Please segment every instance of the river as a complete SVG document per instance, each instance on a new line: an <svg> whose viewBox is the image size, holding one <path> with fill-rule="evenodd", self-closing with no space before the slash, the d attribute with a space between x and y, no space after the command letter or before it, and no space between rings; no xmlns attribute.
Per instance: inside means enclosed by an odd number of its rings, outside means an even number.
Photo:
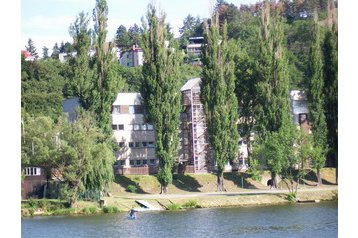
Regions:
<svg viewBox="0 0 358 238"><path fill-rule="evenodd" d="M108 214L85 216L30 217L21 219L21 231L22 237L117 237L133 238L142 237L168 237L172 238L183 237L187 238L202 237L283 237L287 238L297 237L301 238L305 237L326 238L338 237L338 202L322 202L321 203L265 206L255 207L198 209L174 211L146 212L139 213L136 220L127 219L126 213Z"/></svg>

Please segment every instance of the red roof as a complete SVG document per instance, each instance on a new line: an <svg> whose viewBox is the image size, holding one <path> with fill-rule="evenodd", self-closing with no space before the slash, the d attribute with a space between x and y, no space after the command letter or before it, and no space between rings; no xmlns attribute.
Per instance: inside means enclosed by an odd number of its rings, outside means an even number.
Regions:
<svg viewBox="0 0 358 238"><path fill-rule="evenodd" d="M30 54L31 53L25 50L21 50L21 54L25 56L25 58L31 58L34 57Z"/></svg>

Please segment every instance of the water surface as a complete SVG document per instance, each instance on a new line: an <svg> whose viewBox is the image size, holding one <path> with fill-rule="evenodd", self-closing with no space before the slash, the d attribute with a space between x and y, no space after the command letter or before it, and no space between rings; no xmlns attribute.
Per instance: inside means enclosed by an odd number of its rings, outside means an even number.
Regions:
<svg viewBox="0 0 358 238"><path fill-rule="evenodd" d="M233 208L198 209L179 211L166 211L139 213L137 220L127 220L126 213L108 214L85 216L68 216L23 218L21 222L21 229L22 237L130 237L170 237L174 238L179 237L273 237L302 237L330 237L338 237L338 202L322 202L317 204L302 204L259 207Z"/></svg>

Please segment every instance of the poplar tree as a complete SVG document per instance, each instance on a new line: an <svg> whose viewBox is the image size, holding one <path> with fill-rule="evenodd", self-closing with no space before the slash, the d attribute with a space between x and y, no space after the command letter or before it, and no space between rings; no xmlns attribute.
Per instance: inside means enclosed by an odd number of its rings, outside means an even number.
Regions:
<svg viewBox="0 0 358 238"><path fill-rule="evenodd" d="M315 17L314 34L313 41L312 45L310 49L309 62L309 74L310 78L308 90L308 99L309 103L310 119L312 127L313 136L314 142L313 141L314 147L320 147L325 152L327 145L327 128L326 119L324 111L324 88L323 67L323 63L321 45L320 32L320 28L317 22L317 12L315 12ZM322 183L320 174L320 170L325 164L325 156L318 156L312 157L313 163L317 174L318 186Z"/></svg>
<svg viewBox="0 0 358 238"><path fill-rule="evenodd" d="M223 34L221 37L219 31L218 13L212 15L210 26L206 24L204 37L205 41L205 45L202 51L202 58L203 66L201 86L201 97L204 107L209 137L209 142L212 149L217 166L217 191L225 191L223 181L223 174L225 166L229 160L235 160L238 155L238 139L239 139L237 127L238 113L238 105L235 93L235 81L233 57L227 41L227 26L226 21L223 27Z"/></svg>
<svg viewBox="0 0 358 238"><path fill-rule="evenodd" d="M272 14L270 11L270 5L269 1L265 0L261 15L260 23L257 40L258 46L258 58L256 67L258 75L256 86L257 97L256 118L256 128L259 135L259 139L267 145L267 140L270 140L272 133L283 133L283 137L287 136L291 139L292 123L289 99L289 84L288 65L284 43L284 39L283 20L279 13L277 5ZM288 162L285 156L281 157L277 156L272 158L271 165L276 164L280 165ZM274 186L277 187L277 181L280 171L279 169L275 169L271 166L270 169L272 178L274 182Z"/></svg>
<svg viewBox="0 0 358 238"><path fill-rule="evenodd" d="M112 42L106 43L107 32L108 10L107 2L104 0L96 0L96 5L93 11L94 29L94 49L95 47L94 66L96 74L93 90L91 92L90 109L94 111L97 116L98 125L109 135L112 133L111 122L111 108L119 89L124 87L123 79L117 77L116 70L117 62L114 55Z"/></svg>
<svg viewBox="0 0 358 238"><path fill-rule="evenodd" d="M259 47L258 60L257 59L258 79L256 87L258 97L257 118L256 116L257 123L256 124L258 132L261 138L264 139L269 132L276 132L286 123L290 123L289 88L289 78L287 66L286 52L284 46L284 35L282 18L279 14L278 9L275 9L273 13L270 12L270 3L266 0L265 0L263 9L261 12L261 20L257 38Z"/></svg>
<svg viewBox="0 0 358 238"><path fill-rule="evenodd" d="M74 23L70 25L69 32L73 39L74 48L77 54L76 56L70 60L70 64L73 70L73 80L71 83L71 87L73 88L74 92L80 99L81 105L86 109L90 109L91 95L91 91L94 86L93 81L94 77L94 73L92 69L90 64L91 60L89 53L91 46L91 31L88 27L90 18L89 20L88 14L81 12L76 19Z"/></svg>
<svg viewBox="0 0 358 238"><path fill-rule="evenodd" d="M156 154L159 160L159 170L157 178L161 185L161 193L168 193L168 185L172 183L172 169L178 153L179 136L178 132L181 107L180 100L180 84L179 65L182 60L180 53L177 48L177 43L171 40L166 47L166 41L169 34L165 25L165 14L158 17L155 7L149 3L147 15L148 26L144 26L143 42L144 58L144 62L142 70L144 78L141 89L142 100L147 114L147 120L154 124L156 136Z"/></svg>

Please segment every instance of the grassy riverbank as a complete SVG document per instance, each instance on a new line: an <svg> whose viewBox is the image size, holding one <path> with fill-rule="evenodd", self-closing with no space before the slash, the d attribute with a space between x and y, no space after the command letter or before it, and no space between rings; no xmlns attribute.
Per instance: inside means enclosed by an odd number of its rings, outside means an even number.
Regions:
<svg viewBox="0 0 358 238"><path fill-rule="evenodd" d="M22 216L41 215L93 214L127 211L132 207L139 207L135 200L145 200L152 205L165 210L174 210L184 208L204 208L219 207L242 206L253 206L283 204L288 203L287 196L288 192L285 182L280 182L280 189L274 189L270 190L265 184L270 175L267 171L262 174L262 180L258 182L250 179L246 173L224 173L224 185L227 191L222 193L216 193L216 176L213 174L182 174L174 176L173 184L169 186L169 194L165 195L159 195L160 185L154 176L145 175L139 176L140 175L117 176L115 181L110 185L111 197L103 197L104 203L104 207L100 207L98 203L85 201L79 201L74 208L69 208L67 203L56 200L33 200L22 202ZM326 168L322 170L323 185L319 187L316 186L316 178L313 173L308 174L302 181L299 187L297 195L297 200L305 201L324 200L338 200L338 186L335 185L335 170L330 168Z"/></svg>

